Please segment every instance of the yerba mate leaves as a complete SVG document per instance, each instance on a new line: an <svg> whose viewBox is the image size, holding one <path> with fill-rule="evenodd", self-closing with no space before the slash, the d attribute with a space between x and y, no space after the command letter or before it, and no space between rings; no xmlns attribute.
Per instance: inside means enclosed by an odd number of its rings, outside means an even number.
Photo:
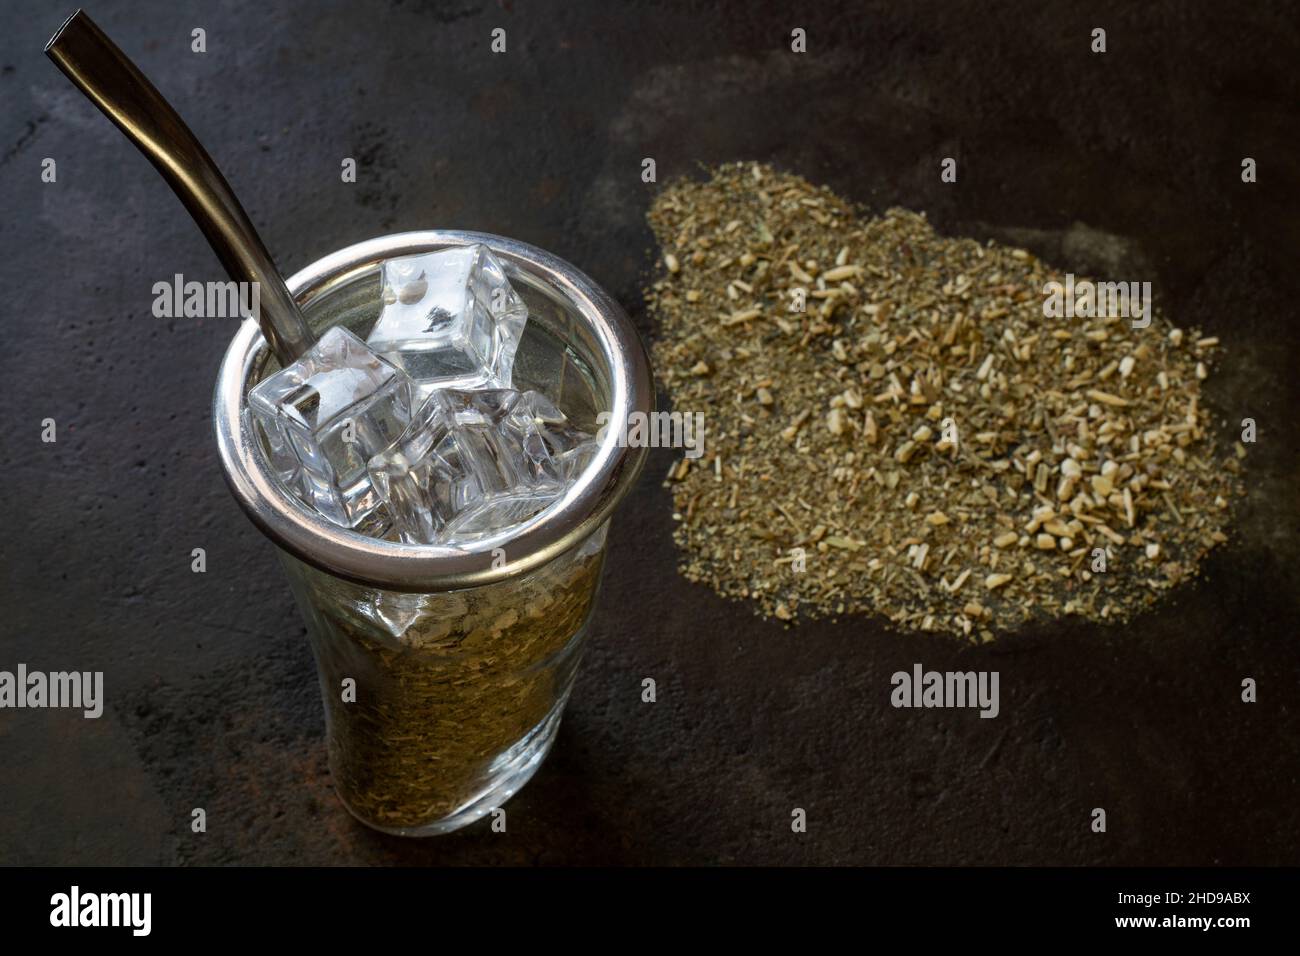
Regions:
<svg viewBox="0 0 1300 956"><path fill-rule="evenodd" d="M659 327L655 368L675 407L701 410L710 424L710 453L698 464L682 459L670 471L684 575L782 620L856 613L881 614L902 628L949 631L980 641L1039 616L1121 621L1194 573L1205 552L1222 541L1240 464L1214 442L1199 390L1219 341L1173 327L1161 317L1045 315L1045 289L1065 276L1024 250L936 235L922 215L898 209L866 219L828 190L754 163L720 167L707 182L678 182L664 189L648 216L663 253L664 273L647 293Z"/></svg>

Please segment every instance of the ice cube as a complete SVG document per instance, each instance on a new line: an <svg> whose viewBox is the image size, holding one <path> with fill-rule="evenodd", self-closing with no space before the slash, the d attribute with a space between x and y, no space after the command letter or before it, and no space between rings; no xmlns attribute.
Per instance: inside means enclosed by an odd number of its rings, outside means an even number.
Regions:
<svg viewBox="0 0 1300 956"><path fill-rule="evenodd" d="M584 448L595 443L569 426L558 410L539 393L492 389L479 391L441 390L434 392L414 415L410 425L397 444L373 457L368 465L374 486L385 501L401 539L409 543L453 543L502 530L533 516L558 498L574 475Z"/></svg>
<svg viewBox="0 0 1300 956"><path fill-rule="evenodd" d="M526 306L507 280L503 266L487 246L478 244L386 261L383 265L381 314L367 341L370 347L407 372L425 397L437 388L510 387L514 358L527 318Z"/></svg>
<svg viewBox="0 0 1300 956"><path fill-rule="evenodd" d="M574 480L598 447L593 437L571 425L564 414L544 395L535 391L518 392L512 389L485 389L481 390L445 390L443 394L460 425L472 424L496 427L512 449L520 453L519 460L530 483L535 486L567 483Z"/></svg>
<svg viewBox="0 0 1300 956"><path fill-rule="evenodd" d="M515 407L521 397L518 391L508 388L491 388L471 390L447 389L442 391L442 395L457 424L499 427Z"/></svg>
<svg viewBox="0 0 1300 956"><path fill-rule="evenodd" d="M381 499L372 486L366 466L369 459L393 443L410 422L414 391L407 375L375 354L356 336L340 326L328 330L313 347L296 362L259 383L249 394L249 407L266 436L274 468L287 487L326 518L345 527L357 526L380 505Z"/></svg>
<svg viewBox="0 0 1300 956"><path fill-rule="evenodd" d="M535 390L522 393L505 418L505 425L515 433L524 453L526 467L533 482L538 484L551 483L566 485L575 480L594 456L599 446L593 437L571 425L561 411L545 396Z"/></svg>

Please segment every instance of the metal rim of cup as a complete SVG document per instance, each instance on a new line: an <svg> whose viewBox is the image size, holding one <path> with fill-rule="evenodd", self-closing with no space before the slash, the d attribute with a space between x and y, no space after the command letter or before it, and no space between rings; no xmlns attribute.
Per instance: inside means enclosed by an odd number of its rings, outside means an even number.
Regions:
<svg viewBox="0 0 1300 956"><path fill-rule="evenodd" d="M248 379L262 364L268 347L255 321L246 318L228 348L219 371L214 401L214 423L223 472L235 498L257 527L282 549L333 575L369 586L398 591L431 592L477 586L503 580L539 567L578 544L605 521L636 480L648 450L623 446L617 441L619 428L608 428L600 449L581 477L559 501L521 525L462 547L412 545L371 538L333 524L284 491L265 456L250 417L244 414ZM541 281L562 298L577 320L585 322L609 376L611 422L626 422L631 412L653 412L654 391L649 362L642 341L622 308L592 280L570 264L530 244L492 234L458 231L416 231L389 235L354 244L317 260L287 280L288 289L304 307L388 259L454 246L483 243L507 264Z"/></svg>

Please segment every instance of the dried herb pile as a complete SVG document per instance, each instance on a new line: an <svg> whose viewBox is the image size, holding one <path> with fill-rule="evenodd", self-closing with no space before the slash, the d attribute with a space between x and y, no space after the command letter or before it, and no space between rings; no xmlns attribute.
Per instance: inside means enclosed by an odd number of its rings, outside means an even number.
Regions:
<svg viewBox="0 0 1300 956"><path fill-rule="evenodd" d="M660 330L654 350L657 374L677 411L706 413L706 456L678 461L670 471L684 575L782 620L856 613L880 614L902 628L953 632L980 641L1039 616L1123 620L1193 574L1206 551L1222 541L1241 456L1216 444L1200 392L1219 342L1173 326L1157 313L1146 329L1131 328L1131 318L1045 318L1043 285L1065 277L1024 250L937 235L922 215L899 209L867 219L826 189L755 163L717 168L707 182L681 181L663 190L648 218L663 251L664 274L647 293Z"/></svg>

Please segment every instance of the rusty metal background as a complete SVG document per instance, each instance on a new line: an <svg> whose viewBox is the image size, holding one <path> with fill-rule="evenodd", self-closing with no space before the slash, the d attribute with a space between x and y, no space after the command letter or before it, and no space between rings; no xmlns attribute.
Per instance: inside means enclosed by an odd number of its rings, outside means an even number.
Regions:
<svg viewBox="0 0 1300 956"><path fill-rule="evenodd" d="M591 646L554 754L509 809L506 835L484 826L424 843L379 836L351 821L331 792L313 662L270 546L240 513L221 480L208 418L213 381L232 323L152 317L154 282L221 277L213 254L153 171L40 54L68 10L54 4L6 3L0 51L0 291L3 298L0 589L0 668L104 670L108 703L99 721L64 712L0 710L0 863L812 863L1239 864L1300 862L1300 678L1297 523L1297 236L1300 21L1294 4L1148 3L749 3L228 2L197 5L152 1L94 4L88 10L172 99L217 159L286 272L357 240L402 229L475 228L527 240L579 265L625 304L648 337L654 332L640 297L653 261L640 159L655 157L661 182L719 160L760 158L827 184L876 211L895 203L926 211L942 231L1020 242L1067 269L1149 277L1167 314L1223 338L1227 354L1208 392L1226 427L1248 415L1260 423L1235 534L1194 583L1128 627L1041 626L975 650L857 618L787 630L676 576L669 494L659 485L672 453L657 452L611 535L611 560ZM1000 670L1001 717L889 707L889 674L916 664ZM959 184L939 182L938 159L959 158ZM1090 833L1089 812L1108 808L1108 833ZM808 54L789 53L792 28L807 29ZM1242 678L1258 680L1259 703L1240 703ZM1107 29L1108 53L1089 53L1089 32ZM791 808L808 810L808 833L790 832ZM507 29L507 54L487 50L493 28ZM640 703L642 678L657 679L658 703ZM358 182L340 182L342 158L358 159ZM192 808L207 810L207 834L189 832ZM1258 183L1240 182L1244 156L1258 160ZM190 572L192 548L207 549L207 573ZM57 419L58 443L39 440L45 417ZM206 29L207 53L190 52L191 30ZM43 158L57 159L57 183L41 183Z"/></svg>

